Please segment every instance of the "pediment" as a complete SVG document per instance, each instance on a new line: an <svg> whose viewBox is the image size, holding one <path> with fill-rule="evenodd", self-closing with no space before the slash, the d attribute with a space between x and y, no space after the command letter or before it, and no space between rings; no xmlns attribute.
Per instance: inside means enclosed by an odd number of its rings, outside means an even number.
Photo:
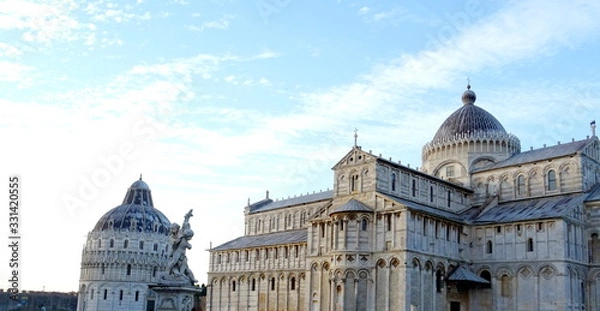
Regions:
<svg viewBox="0 0 600 311"><path fill-rule="evenodd" d="M374 161L378 158L371 154L364 151L359 147L355 146L340 160L336 163L332 169L336 170L340 168L358 165Z"/></svg>

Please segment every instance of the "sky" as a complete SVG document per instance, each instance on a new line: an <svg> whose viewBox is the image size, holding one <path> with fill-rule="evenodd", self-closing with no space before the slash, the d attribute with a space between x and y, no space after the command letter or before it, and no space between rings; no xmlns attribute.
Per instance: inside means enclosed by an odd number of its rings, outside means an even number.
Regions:
<svg viewBox="0 0 600 311"><path fill-rule="evenodd" d="M81 256L87 234L103 214L121 203L127 189L141 174L152 190L155 206L173 222L181 222L188 209L195 209L190 223L195 233L187 259L198 280L205 284L208 267L208 250L243 234L243 211L248 201L263 200L268 189L271 198L287 198L333 187L332 166L352 148L356 129L361 148L416 168L421 165L421 148L431 139L444 120L462 105L460 98L468 79L477 96L476 104L494 115L509 132L520 137L523 151L590 136L590 121L600 118L600 1L495 1L249 0L46 0L42 1L0 0L0 166L1 186L8 190L8 177L17 174L21 177L20 235L20 287L26 290L77 291ZM9 288L11 249L0 247L0 289ZM7 197L0 227L8 245L9 214Z"/></svg>

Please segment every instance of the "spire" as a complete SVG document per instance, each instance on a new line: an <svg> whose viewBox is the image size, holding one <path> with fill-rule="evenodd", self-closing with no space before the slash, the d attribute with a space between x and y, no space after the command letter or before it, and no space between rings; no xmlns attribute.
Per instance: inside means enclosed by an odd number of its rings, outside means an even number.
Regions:
<svg viewBox="0 0 600 311"><path fill-rule="evenodd" d="M596 121L594 120L590 122L590 125L592 133L592 137L595 137L596 135L595 131L596 125Z"/></svg>
<svg viewBox="0 0 600 311"><path fill-rule="evenodd" d="M142 174L140 173L139 181L140 180L141 182L142 178Z"/></svg>
<svg viewBox="0 0 600 311"><path fill-rule="evenodd" d="M358 130L359 129L355 128L354 133L354 147L358 147L357 143L358 133L357 135Z"/></svg>

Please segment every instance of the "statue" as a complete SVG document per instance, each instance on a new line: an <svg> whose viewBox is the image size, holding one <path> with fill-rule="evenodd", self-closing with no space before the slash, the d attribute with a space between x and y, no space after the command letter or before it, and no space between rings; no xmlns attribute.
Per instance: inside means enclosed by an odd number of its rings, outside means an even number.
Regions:
<svg viewBox="0 0 600 311"><path fill-rule="evenodd" d="M169 238L169 244L171 247L169 251L169 261L166 268L166 273L162 276L163 280L174 282L182 281L188 285L194 285L197 281L194 276L187 263L186 250L192 247L189 242L194 234L189 225L189 219L192 215L192 209L184 216L184 221L181 227L176 223L172 223Z"/></svg>

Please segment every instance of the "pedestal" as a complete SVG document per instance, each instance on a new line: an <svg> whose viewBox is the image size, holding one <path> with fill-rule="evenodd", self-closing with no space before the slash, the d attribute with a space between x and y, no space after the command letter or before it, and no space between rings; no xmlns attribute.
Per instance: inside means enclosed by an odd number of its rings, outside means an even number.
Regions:
<svg viewBox="0 0 600 311"><path fill-rule="evenodd" d="M200 288L188 286L166 286L158 285L149 287L157 294L156 305L156 311L191 311L194 306L195 295L199 295L202 291Z"/></svg>

